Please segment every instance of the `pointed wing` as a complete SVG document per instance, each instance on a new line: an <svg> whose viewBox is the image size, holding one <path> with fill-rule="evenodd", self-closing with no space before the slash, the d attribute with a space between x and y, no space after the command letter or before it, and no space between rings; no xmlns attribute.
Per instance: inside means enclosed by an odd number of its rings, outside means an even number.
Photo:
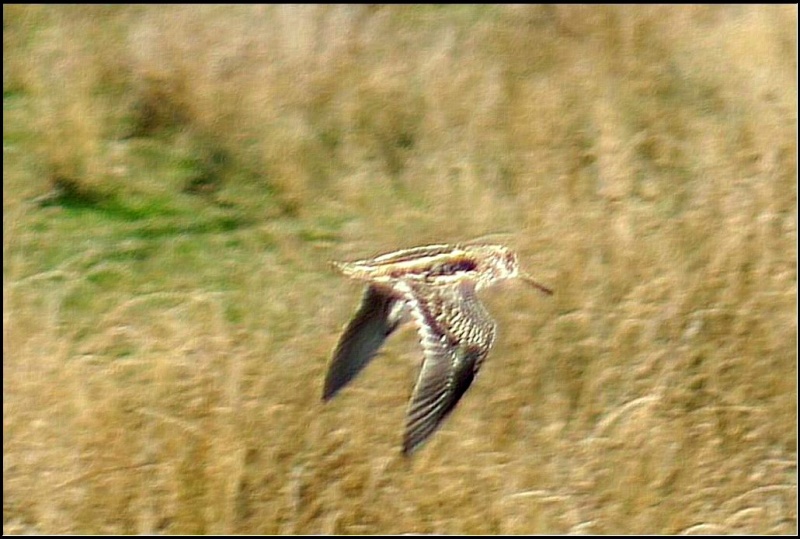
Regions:
<svg viewBox="0 0 800 539"><path fill-rule="evenodd" d="M325 380L323 392L323 400L329 400L364 368L375 355L385 340L396 328L402 320L403 301L396 298L376 287L368 286L364 293L360 307L349 323L341 337L334 352Z"/></svg>
<svg viewBox="0 0 800 539"><path fill-rule="evenodd" d="M445 287L431 287L419 282L407 284L408 290L406 296L418 328L424 352L424 361L408 408L403 453L410 454L435 431L449 414L469 387L494 342L495 330L494 323L475 295L474 283L464 282Z"/></svg>

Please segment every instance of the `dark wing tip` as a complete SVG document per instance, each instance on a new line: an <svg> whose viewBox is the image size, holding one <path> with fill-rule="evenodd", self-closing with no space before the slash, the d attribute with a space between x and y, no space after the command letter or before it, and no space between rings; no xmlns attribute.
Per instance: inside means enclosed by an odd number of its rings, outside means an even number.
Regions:
<svg viewBox="0 0 800 539"><path fill-rule="evenodd" d="M417 432L406 432L403 443L402 454L405 457L410 457L430 436L436 429L437 425L432 428L429 427Z"/></svg>
<svg viewBox="0 0 800 539"><path fill-rule="evenodd" d="M402 450L402 455L407 458L410 457L415 450L417 446L418 445L413 445L408 442L408 440L407 439L404 443Z"/></svg>
<svg viewBox="0 0 800 539"><path fill-rule="evenodd" d="M340 370L340 368L334 358L334 359L328 367L328 371L325 377L322 394L322 401L326 402L332 398L341 388L344 384L341 376L337 374Z"/></svg>
<svg viewBox="0 0 800 539"><path fill-rule="evenodd" d="M329 366L328 370L324 383L322 397L322 401L326 402L334 397L343 387L349 383L371 358L371 354L364 354L356 356L349 350L344 351L350 353L344 353L343 350L338 350Z"/></svg>
<svg viewBox="0 0 800 539"><path fill-rule="evenodd" d="M337 348L333 358L328 367L324 382L322 396L323 402L328 401L338 393L354 375L353 370L358 370L358 364L353 365L351 358L344 356L340 348Z"/></svg>
<svg viewBox="0 0 800 539"><path fill-rule="evenodd" d="M428 432L420 436L419 433L414 433L407 431L404 437L402 451L402 455L405 457L409 457L419 448L432 432Z"/></svg>
<svg viewBox="0 0 800 539"><path fill-rule="evenodd" d="M333 385L329 384L327 380L324 387L322 397L322 402L326 402L330 400L337 393L339 388L333 386Z"/></svg>

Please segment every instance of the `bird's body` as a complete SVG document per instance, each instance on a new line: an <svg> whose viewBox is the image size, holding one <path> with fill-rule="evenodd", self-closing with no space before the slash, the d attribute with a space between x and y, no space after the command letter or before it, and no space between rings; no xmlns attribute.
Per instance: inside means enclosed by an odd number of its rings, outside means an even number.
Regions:
<svg viewBox="0 0 800 539"><path fill-rule="evenodd" d="M549 294L553 293L521 272L514 252L502 245L433 245L397 251L371 259L334 264L344 275L368 283L360 307L349 323L338 343L326 377L323 398L327 401L355 377L374 356L387 337L410 316L416 323L424 353L424 361L409 405L403 451L409 454L434 432L467 390L492 346L495 338L495 323L475 295L476 291L506 279L520 278Z"/></svg>

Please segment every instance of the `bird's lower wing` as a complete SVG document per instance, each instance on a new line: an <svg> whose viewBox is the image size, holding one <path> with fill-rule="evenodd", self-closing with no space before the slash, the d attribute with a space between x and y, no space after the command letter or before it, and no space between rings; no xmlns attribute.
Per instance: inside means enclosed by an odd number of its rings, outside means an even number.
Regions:
<svg viewBox="0 0 800 539"><path fill-rule="evenodd" d="M411 453L433 433L454 408L471 384L494 339L494 323L474 296L474 286L470 283L463 283L442 289L429 289L420 284L409 283L407 299L418 328L424 353L424 361L408 408L403 450L405 454Z"/></svg>

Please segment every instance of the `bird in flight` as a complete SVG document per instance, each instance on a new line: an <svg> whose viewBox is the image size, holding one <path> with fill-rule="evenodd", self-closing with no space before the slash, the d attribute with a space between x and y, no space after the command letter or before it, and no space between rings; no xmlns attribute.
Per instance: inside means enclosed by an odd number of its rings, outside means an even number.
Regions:
<svg viewBox="0 0 800 539"><path fill-rule="evenodd" d="M324 383L323 401L329 401L371 361L388 336L410 317L416 324L423 350L424 360L407 411L403 453L408 456L438 428L470 386L494 342L496 325L476 295L477 291L504 280L518 278L550 296L553 291L535 281L521 270L515 252L502 245L479 244L475 245L433 245L401 250L369 259L346 263L332 263L345 276L367 283L360 306L337 343Z"/></svg>

